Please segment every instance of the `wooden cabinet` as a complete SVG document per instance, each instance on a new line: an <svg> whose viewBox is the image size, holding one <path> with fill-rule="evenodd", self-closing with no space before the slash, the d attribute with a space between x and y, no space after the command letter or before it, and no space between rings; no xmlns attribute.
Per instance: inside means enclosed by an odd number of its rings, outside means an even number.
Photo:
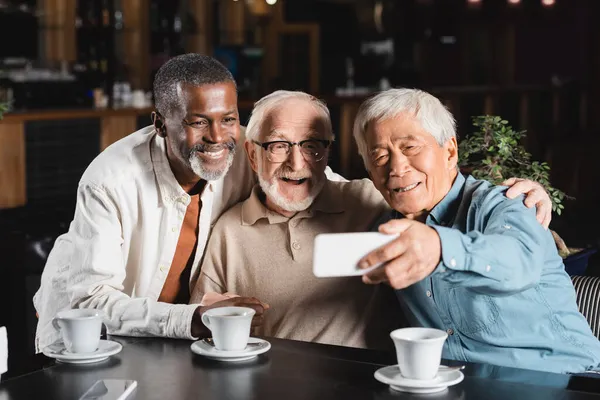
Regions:
<svg viewBox="0 0 600 400"><path fill-rule="evenodd" d="M151 109L136 109L130 108L115 110L79 110L49 111L19 114L7 114L0 124L0 209L13 208L25 205L30 202L51 202L66 197L70 200L74 199L78 180L85 169L97 154L111 144L144 126L149 125L149 120L143 117L149 115Z"/></svg>

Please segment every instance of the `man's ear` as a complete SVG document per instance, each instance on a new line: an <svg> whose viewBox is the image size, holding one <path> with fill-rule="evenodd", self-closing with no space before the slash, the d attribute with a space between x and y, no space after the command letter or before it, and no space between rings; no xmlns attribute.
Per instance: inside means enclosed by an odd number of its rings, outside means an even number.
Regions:
<svg viewBox="0 0 600 400"><path fill-rule="evenodd" d="M444 148L447 159L447 169L456 169L458 162L458 147L456 137L452 137L444 144Z"/></svg>
<svg viewBox="0 0 600 400"><path fill-rule="evenodd" d="M259 157L259 155L257 151L257 147L255 144L248 140L247 139L244 143L244 147L249 161L252 168L255 173L258 173L258 161L257 157Z"/></svg>
<svg viewBox="0 0 600 400"><path fill-rule="evenodd" d="M163 117L161 115L158 111L153 111L151 114L151 118L153 126L154 126L157 133L160 137L166 137L166 128Z"/></svg>

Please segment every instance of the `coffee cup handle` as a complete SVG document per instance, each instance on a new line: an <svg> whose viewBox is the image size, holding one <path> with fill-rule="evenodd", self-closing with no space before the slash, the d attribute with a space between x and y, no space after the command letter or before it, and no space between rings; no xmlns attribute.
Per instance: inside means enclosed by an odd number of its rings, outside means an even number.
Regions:
<svg viewBox="0 0 600 400"><path fill-rule="evenodd" d="M52 319L52 324L54 328L58 331L62 330L61 329L61 324L60 326L59 321L62 319L60 318L56 317Z"/></svg>
<svg viewBox="0 0 600 400"><path fill-rule="evenodd" d="M208 314L204 313L201 316L201 320L204 325L210 330L211 330L210 323L210 319Z"/></svg>

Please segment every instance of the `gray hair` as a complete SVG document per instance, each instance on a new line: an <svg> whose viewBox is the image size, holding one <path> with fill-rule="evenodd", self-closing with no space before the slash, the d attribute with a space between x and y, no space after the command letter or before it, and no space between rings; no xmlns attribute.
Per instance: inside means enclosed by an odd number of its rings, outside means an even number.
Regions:
<svg viewBox="0 0 600 400"><path fill-rule="evenodd" d="M155 106L159 113L166 117L174 112L178 112L182 110L184 100L181 95L183 83L198 86L209 84L213 84L231 82L236 85L235 80L230 71L218 61L211 57L194 53L190 53L173 57L160 67L156 74L153 86Z"/></svg>
<svg viewBox="0 0 600 400"><path fill-rule="evenodd" d="M368 165L367 143L365 136L368 126L372 121L379 122L393 118L402 113L407 113L413 115L425 130L435 138L437 143L441 146L456 135L456 122L449 110L441 103L439 99L428 93L417 89L397 88L383 91L368 99L360 106L354 123L353 134L360 154L367 169Z"/></svg>
<svg viewBox="0 0 600 400"><path fill-rule="evenodd" d="M313 96L301 91L294 91L278 90L262 98L255 103L249 120L246 129L246 141L258 140L262 128L262 124L267 115L279 105L283 102L292 99L303 100L313 105L322 116L326 124L325 138L329 140L333 140L334 136L331 122L330 113L325 103Z"/></svg>

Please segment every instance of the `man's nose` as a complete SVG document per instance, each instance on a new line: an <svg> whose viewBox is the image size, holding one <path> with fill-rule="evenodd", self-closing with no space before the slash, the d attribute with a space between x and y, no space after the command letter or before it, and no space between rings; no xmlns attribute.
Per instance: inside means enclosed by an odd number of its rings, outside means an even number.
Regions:
<svg viewBox="0 0 600 400"><path fill-rule="evenodd" d="M203 138L206 142L211 143L221 143L225 142L229 140L229 134L227 130L223 128L220 124L216 123L212 123L209 128L208 132Z"/></svg>
<svg viewBox="0 0 600 400"><path fill-rule="evenodd" d="M305 165L305 161L304 156L301 151L299 146L296 145L291 147L286 161L289 166L294 170L298 170L302 169Z"/></svg>
<svg viewBox="0 0 600 400"><path fill-rule="evenodd" d="M392 154L390 161L390 175L395 176L402 176L408 172L411 168L410 160L405 155L400 152L399 154Z"/></svg>

